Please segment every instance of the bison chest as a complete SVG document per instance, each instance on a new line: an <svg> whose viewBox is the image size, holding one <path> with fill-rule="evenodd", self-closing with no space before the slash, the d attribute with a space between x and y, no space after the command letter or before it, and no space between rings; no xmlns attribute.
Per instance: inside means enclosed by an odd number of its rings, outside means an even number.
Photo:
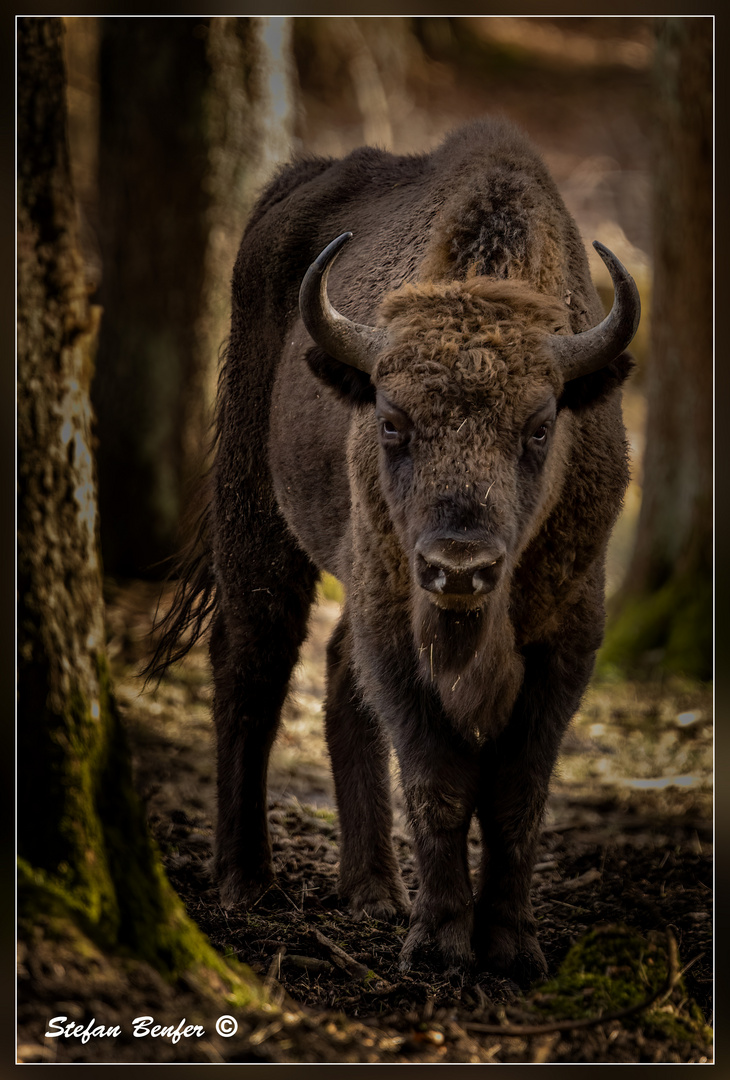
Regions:
<svg viewBox="0 0 730 1080"><path fill-rule="evenodd" d="M473 745L497 734L508 722L522 682L523 662L515 647L515 634L504 603L495 603L489 612L449 613L429 605L421 611L411 595L407 601L374 596L360 597L356 592L348 598L348 616L352 621L359 683L365 699L391 730L395 742L406 733L450 730Z"/></svg>

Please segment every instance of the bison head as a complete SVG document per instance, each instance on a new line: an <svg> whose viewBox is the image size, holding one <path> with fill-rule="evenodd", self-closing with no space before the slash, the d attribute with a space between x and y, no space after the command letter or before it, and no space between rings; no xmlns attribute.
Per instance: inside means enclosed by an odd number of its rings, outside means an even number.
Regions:
<svg viewBox="0 0 730 1080"><path fill-rule="evenodd" d="M406 285L387 296L380 307L384 327L370 327L347 320L333 308L327 296L327 277L332 261L349 234L331 243L310 269L301 287L300 306L304 323L317 344L330 356L366 377L376 408L362 411L354 427L355 458L363 460L361 486L375 507L372 517L381 533L394 532L398 543L379 551L398 550L400 576L409 597L414 640L432 679L435 665L448 682L472 657L488 622L505 623L511 572L558 497L569 468L573 421L569 410L559 408L566 383L588 376L615 359L631 340L638 324L639 302L634 282L612 253L596 244L614 279L616 297L612 311L600 325L579 335L570 334L567 306L521 282L476 277L461 281ZM377 458L377 479L365 475Z"/></svg>

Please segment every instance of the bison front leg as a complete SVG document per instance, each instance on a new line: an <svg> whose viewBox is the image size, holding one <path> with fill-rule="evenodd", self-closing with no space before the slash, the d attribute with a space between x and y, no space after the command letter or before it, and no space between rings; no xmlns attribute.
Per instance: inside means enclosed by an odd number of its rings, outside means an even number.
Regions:
<svg viewBox="0 0 730 1080"><path fill-rule="evenodd" d="M482 750L482 772L477 810L482 832L483 858L475 914L474 947L480 967L514 978L523 987L547 975L547 965L536 934L536 926L531 899L531 880L550 780L565 729L578 706L592 670L593 653L586 655L581 646L571 653L565 641L560 650L534 645L525 651L525 678L508 727Z"/></svg>
<svg viewBox="0 0 730 1080"><path fill-rule="evenodd" d="M480 968L508 976L524 987L547 975L547 966L538 940L530 893L535 854L548 788L547 779L535 777L535 771L505 764L496 777L489 778L494 786L478 808L483 844L483 860L475 915L474 948Z"/></svg>
<svg viewBox="0 0 730 1080"><path fill-rule="evenodd" d="M352 673L350 658L350 636L347 621L343 617L329 642L327 653L328 682L325 715L325 731L332 764L339 815L340 837L340 892L356 915L366 914L379 919L389 919L410 913L410 903L392 846L392 814L389 777L390 744L377 718L363 703Z"/></svg>
<svg viewBox="0 0 730 1080"><path fill-rule="evenodd" d="M401 953L401 967L406 970L413 962L416 952L430 941L437 945L448 966L462 969L468 967L473 959L471 943L474 907L467 855L467 836L473 812L477 774L476 755L457 754L442 746L435 746L424 764L423 741L417 752L407 751L401 754L401 774L418 867L419 889L414 903L409 932Z"/></svg>

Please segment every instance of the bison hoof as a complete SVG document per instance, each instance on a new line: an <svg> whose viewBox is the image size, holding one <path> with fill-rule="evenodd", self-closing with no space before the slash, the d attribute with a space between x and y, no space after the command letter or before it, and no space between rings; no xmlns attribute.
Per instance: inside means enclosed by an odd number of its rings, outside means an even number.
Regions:
<svg viewBox="0 0 730 1080"><path fill-rule="evenodd" d="M253 906L270 887L274 880L273 873L253 878L245 878L240 873L230 872L219 878L218 886L221 904L226 910L239 905L246 908Z"/></svg>
<svg viewBox="0 0 730 1080"><path fill-rule="evenodd" d="M465 971L473 965L473 955L470 942L471 930L471 910L461 916L443 923L435 928L429 926L426 921L418 918L413 920L401 952L399 962L400 971L405 972L412 969L417 953L434 944L440 953L445 968L451 973Z"/></svg>
<svg viewBox="0 0 730 1080"><path fill-rule="evenodd" d="M367 885L359 888L341 888L341 894L349 897L349 908L352 918L359 921L365 916L382 921L396 921L410 916L411 904L406 890L401 881L389 883L371 882Z"/></svg>
<svg viewBox="0 0 730 1080"><path fill-rule="evenodd" d="M491 926L477 948L478 963L480 968L513 979L522 989L526 989L535 982L542 981L547 977L547 966L542 950L534 933L524 931L520 933L516 928L502 926Z"/></svg>

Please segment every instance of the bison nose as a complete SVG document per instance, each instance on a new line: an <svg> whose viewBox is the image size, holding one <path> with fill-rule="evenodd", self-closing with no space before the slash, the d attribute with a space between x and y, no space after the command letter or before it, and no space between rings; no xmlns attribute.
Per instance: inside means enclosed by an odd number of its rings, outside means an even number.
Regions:
<svg viewBox="0 0 730 1080"><path fill-rule="evenodd" d="M419 584L424 590L443 595L476 595L489 593L498 585L504 572L506 547L498 541L487 542L446 538L439 538L431 541L419 541L416 546L416 571Z"/></svg>

